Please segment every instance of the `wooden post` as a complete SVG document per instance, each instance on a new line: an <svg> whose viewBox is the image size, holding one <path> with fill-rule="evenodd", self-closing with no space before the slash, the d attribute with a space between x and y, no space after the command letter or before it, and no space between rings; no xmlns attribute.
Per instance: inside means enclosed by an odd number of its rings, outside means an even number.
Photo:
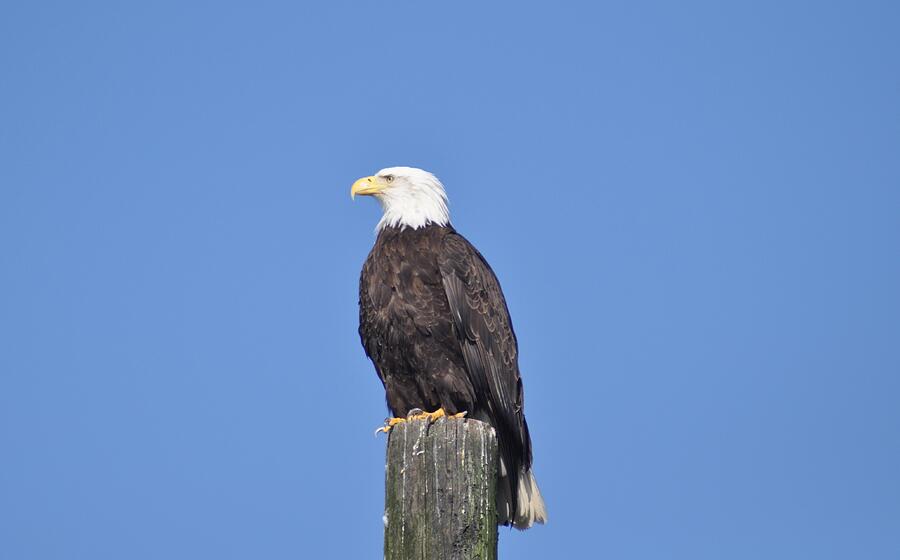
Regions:
<svg viewBox="0 0 900 560"><path fill-rule="evenodd" d="M390 431L387 448L384 547L384 560L497 559L497 520L495 499L497 482L498 448L494 429L488 424L474 420L441 418L434 423L418 420L398 424Z"/></svg>

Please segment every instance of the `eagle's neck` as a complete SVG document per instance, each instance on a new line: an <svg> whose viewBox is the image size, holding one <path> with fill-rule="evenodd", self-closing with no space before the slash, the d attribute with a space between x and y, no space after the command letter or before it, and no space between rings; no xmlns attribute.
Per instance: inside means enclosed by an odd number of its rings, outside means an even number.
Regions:
<svg viewBox="0 0 900 560"><path fill-rule="evenodd" d="M383 192L379 197L384 213L376 228L377 232L389 227L418 229L430 225L445 226L450 223L449 211L446 196L435 178L436 186L428 185L414 185L407 189L391 189Z"/></svg>

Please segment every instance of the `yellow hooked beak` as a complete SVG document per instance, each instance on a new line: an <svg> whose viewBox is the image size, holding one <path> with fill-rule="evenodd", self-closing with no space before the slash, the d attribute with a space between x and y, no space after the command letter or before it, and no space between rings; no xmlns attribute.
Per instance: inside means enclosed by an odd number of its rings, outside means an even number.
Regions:
<svg viewBox="0 0 900 560"><path fill-rule="evenodd" d="M383 179L377 176L369 176L361 178L354 182L351 188L351 199L354 199L356 195L374 195L379 193L388 186Z"/></svg>

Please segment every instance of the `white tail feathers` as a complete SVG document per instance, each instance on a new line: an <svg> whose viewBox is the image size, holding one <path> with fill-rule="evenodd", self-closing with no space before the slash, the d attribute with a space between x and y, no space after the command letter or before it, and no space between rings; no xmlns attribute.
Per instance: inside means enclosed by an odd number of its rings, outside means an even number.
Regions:
<svg viewBox="0 0 900 560"><path fill-rule="evenodd" d="M497 508L501 523L510 525L521 530L527 529L536 523L545 523L547 519L547 508L544 504L544 499L530 470L519 472L519 482L516 491L516 510L515 515L510 515L510 501L504 496L505 492L500 492Z"/></svg>

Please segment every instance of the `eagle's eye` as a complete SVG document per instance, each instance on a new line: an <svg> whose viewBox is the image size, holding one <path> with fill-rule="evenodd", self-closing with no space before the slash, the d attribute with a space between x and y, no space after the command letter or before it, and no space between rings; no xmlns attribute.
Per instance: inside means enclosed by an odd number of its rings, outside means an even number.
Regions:
<svg viewBox="0 0 900 560"><path fill-rule="evenodd" d="M386 174L385 179L388 183L390 183L394 180L394 176L392 175L387 175Z"/></svg>

